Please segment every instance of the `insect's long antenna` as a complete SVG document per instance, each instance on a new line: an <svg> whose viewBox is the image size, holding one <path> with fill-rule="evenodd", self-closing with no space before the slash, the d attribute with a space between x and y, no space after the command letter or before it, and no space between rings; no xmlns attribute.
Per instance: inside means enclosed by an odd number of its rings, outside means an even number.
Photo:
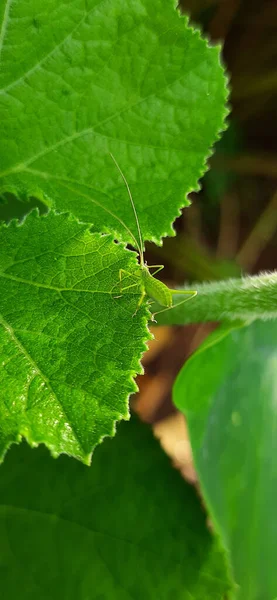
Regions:
<svg viewBox="0 0 277 600"><path fill-rule="evenodd" d="M103 210L109 214L121 224L125 229L131 237L134 242L134 246L138 251L140 256L141 254L140 246L137 240L131 231L123 221L119 217L106 207L96 200L92 198L87 194L83 193L78 190L78 194L83 197L87 199L91 202L98 206ZM76 190L70 186L65 184L62 180L61 182L61 186L62 185L67 189L75 193L76 195Z"/></svg>
<svg viewBox="0 0 277 600"><path fill-rule="evenodd" d="M132 196L128 183L124 175L115 158L112 153L110 153L111 157L113 160L122 178L127 189L130 201L132 206L136 221L137 228L139 236L139 242L140 242L138 246L139 250L141 266L142 265L144 264L143 253L143 244L140 226L137 213L136 210Z"/></svg>

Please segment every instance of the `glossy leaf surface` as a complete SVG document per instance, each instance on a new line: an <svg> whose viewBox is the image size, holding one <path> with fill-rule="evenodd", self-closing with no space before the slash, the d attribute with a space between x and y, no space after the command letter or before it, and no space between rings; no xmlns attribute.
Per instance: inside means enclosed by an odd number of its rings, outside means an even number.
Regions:
<svg viewBox="0 0 277 600"><path fill-rule="evenodd" d="M71 217L51 213L41 218L33 211L20 226L15 222L1 228L0 361L1 365L0 410L0 456L10 443L24 437L32 444L44 442L54 455L65 452L87 463L94 447L105 436L114 434L116 420L128 418L128 396L137 389L132 378L141 370L139 361L149 335L146 322L147 308L143 306L133 318L141 292L135 287L120 295L119 268L133 271L137 264L134 253L126 251L122 245L115 244L110 236L90 233L88 226L77 222Z"/></svg>
<svg viewBox="0 0 277 600"><path fill-rule="evenodd" d="M185 365L175 384L175 403L187 416L195 462L205 497L216 526L229 553L235 579L239 586L236 598L247 600L274 600L277 595L277 580L275 564L277 531L275 513L277 498L277 470L276 463L277 441L276 416L277 362L277 321L265 323L257 321L250 326L236 329L226 326L214 333Z"/></svg>

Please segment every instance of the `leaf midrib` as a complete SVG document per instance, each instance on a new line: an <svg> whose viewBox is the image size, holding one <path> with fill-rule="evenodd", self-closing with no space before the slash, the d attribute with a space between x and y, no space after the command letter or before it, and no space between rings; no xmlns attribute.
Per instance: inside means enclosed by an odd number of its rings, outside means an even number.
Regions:
<svg viewBox="0 0 277 600"><path fill-rule="evenodd" d="M0 178L7 176L15 172L19 172L27 170L28 166L41 158L46 156L57 150L57 149L85 136L93 134L97 136L108 137L95 129L107 124L127 112L132 110L141 104L145 102L156 95L153 92L147 96L141 98L132 104L129 104L100 122L95 124L95 125L74 133L60 140L51 146L46 148L29 158L27 161L18 163L5 171L0 173ZM166 90L167 90L178 82L187 77L187 73L183 73L180 77L175 79L170 83L159 89L159 95ZM157 148L167 150L172 148L165 145L161 146L157 146ZM119 138L108 138L117 142ZM172 141L177 137L172 134ZM128 144L128 141L123 140L124 143ZM179 148L173 148L177 151ZM134 141L133 145L137 145Z"/></svg>
<svg viewBox="0 0 277 600"><path fill-rule="evenodd" d="M112 535L111 533L95 529L71 519L69 519L61 515L41 510L8 504L4 504L0 503L0 513L8 511L12 513L15 512L26 514L30 513L35 515L44 517L50 520L59 520L67 524L75 526L91 534L103 536L110 538L111 540L123 542L137 549L141 548L141 541L135 542L132 540L121 537L117 535ZM218 577L213 576L208 572L202 570L200 575L203 575L211 580L225 584L225 580L223 580ZM153 548L146 548L145 551L154 556L160 559L160 554L153 551ZM175 564L177 564L182 568L184 563L180 560L176 560ZM194 572L199 574L199 570ZM193 570L192 565L189 569Z"/></svg>
<svg viewBox="0 0 277 600"><path fill-rule="evenodd" d="M4 274L0 274L0 278L7 279L28 285L36 287L45 289L52 290L58 293L69 292L87 293L94 294L107 294L112 295L113 292L108 290L96 290L77 288L60 288L49 285L27 280L17 277Z"/></svg>
<svg viewBox="0 0 277 600"><path fill-rule="evenodd" d="M42 380L47 386L49 391L54 397L61 408L63 412L64 416L69 424L77 442L78 442L81 451L86 455L87 453L85 448L83 447L82 442L79 438L74 426L68 416L63 404L56 394L51 384L49 379L41 370L24 346L19 340L15 334L14 330L6 321L0 313L0 323L7 333L12 341L16 346L21 354L25 357L30 366L35 369L36 373L40 376Z"/></svg>

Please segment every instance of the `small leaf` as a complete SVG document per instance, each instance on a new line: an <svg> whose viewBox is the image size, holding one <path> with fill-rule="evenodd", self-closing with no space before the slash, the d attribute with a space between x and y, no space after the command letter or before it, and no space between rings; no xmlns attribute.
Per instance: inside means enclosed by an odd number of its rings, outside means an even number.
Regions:
<svg viewBox="0 0 277 600"><path fill-rule="evenodd" d="M2 365L0 395L0 457L11 442L19 441L22 435L33 445L44 442L54 455L65 452L89 464L92 450L105 436L114 434L116 420L128 418L128 395L136 390L133 378L141 369L139 361L149 335L146 326L147 309L143 306L133 318L140 293L136 287L120 296L119 289L119 269L124 268L131 272L137 264L134 253L125 250L122 245L113 243L111 236L90 233L87 225L78 223L71 217L51 213L41 218L33 211L20 227L16 222L2 227L0 269L1 286L0 307L0 361Z"/></svg>
<svg viewBox="0 0 277 600"><path fill-rule="evenodd" d="M83 221L93 223L97 231L112 230L125 241L131 241L130 236L118 220L101 209L97 201L113 212L137 235L134 218L125 187L108 152L114 154L129 183L137 209L144 239L159 241L162 236L173 234L172 223L186 202L185 195L198 187L198 181L206 169L206 159L224 124L226 113L226 80L220 61L220 46L212 46L187 24L187 19L179 14L171 2L160 0L108 0L101 2L94 0L77 0L60 3L55 0L19 0L5 3L0 40L0 148L1 158L0 191L10 191L23 197L32 194L62 211L68 210Z"/></svg>
<svg viewBox="0 0 277 600"><path fill-rule="evenodd" d="M196 465L205 498L223 542L229 554L235 579L240 586L236 598L247 600L272 600L277 596L276 555L276 544L277 532L274 515L277 501L277 476L276 455L277 449L276 418L277 360L277 320L266 323L258 321L247 327L237 329L225 326L216 331L185 365L175 384L174 397L177 407L184 412L188 420L191 441Z"/></svg>
<svg viewBox="0 0 277 600"><path fill-rule="evenodd" d="M108 440L96 450L90 470L64 456L55 461L51 460L44 448L33 451L25 445L11 450L0 470L0 555L1 590L5 600L13 600L18 597L22 600L99 600L155 599L160 600L224 600L229 587L224 561L216 541L207 530L206 517L195 490L181 479L150 433L149 428L132 418L130 423L120 425L115 440Z"/></svg>

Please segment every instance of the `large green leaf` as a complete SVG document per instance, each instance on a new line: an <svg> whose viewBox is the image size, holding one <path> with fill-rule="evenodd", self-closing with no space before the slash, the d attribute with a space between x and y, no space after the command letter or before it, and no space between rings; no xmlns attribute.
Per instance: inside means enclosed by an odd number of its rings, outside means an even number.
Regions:
<svg viewBox="0 0 277 600"><path fill-rule="evenodd" d="M72 217L51 213L41 218L33 211L21 226L15 222L1 228L0 286L0 352L1 374L0 401L0 457L9 444L23 436L33 445L43 441L54 455L64 451L88 463L93 448L106 435L114 434L116 420L128 418L128 397L136 388L133 378L141 369L139 361L148 337L146 322L147 310L144 305L133 318L140 292L135 286L120 297L119 280L119 268L132 271L137 263L134 254L125 250L121 244L115 244L110 235L90 234L88 226L76 222Z"/></svg>
<svg viewBox="0 0 277 600"><path fill-rule="evenodd" d="M172 223L185 203L185 194L198 186L198 180L205 170L205 160L224 123L226 98L227 94L224 73L219 60L220 47L210 47L200 34L187 26L187 19L177 12L171 0L81 0L58 2L54 0L7 0L2 3L2 27L0 33L0 120L1 158L0 191L10 190L22 196L33 194L62 211L69 210L84 221L93 222L96 229L110 228L125 240L131 241L131 237L116 219L102 210L95 200L114 212L137 234L134 219L126 190L109 154L114 154L129 182L137 208L144 238L158 240L167 234L172 235Z"/></svg>
<svg viewBox="0 0 277 600"><path fill-rule="evenodd" d="M172 467L146 426L132 419L129 424L121 424L115 440L109 440L97 449L90 469L65 457L52 461L43 447L35 451L25 446L10 451L0 472L0 593L5 600L38 600L144 600L148 599L167 600L223 600L229 587L223 560L216 542L206 528L206 518L194 489L183 481L180 476Z"/></svg>
<svg viewBox="0 0 277 600"><path fill-rule="evenodd" d="M235 579L240 586L236 597L242 600L274 600L277 595L276 553L277 547L276 507L277 501L277 472L276 455L277 451L276 402L277 378L277 320L267 323L257 321L250 326L238 329L223 328L215 333L186 364L176 382L174 395L176 404L187 416L195 461L205 497L225 546L229 551Z"/></svg>

